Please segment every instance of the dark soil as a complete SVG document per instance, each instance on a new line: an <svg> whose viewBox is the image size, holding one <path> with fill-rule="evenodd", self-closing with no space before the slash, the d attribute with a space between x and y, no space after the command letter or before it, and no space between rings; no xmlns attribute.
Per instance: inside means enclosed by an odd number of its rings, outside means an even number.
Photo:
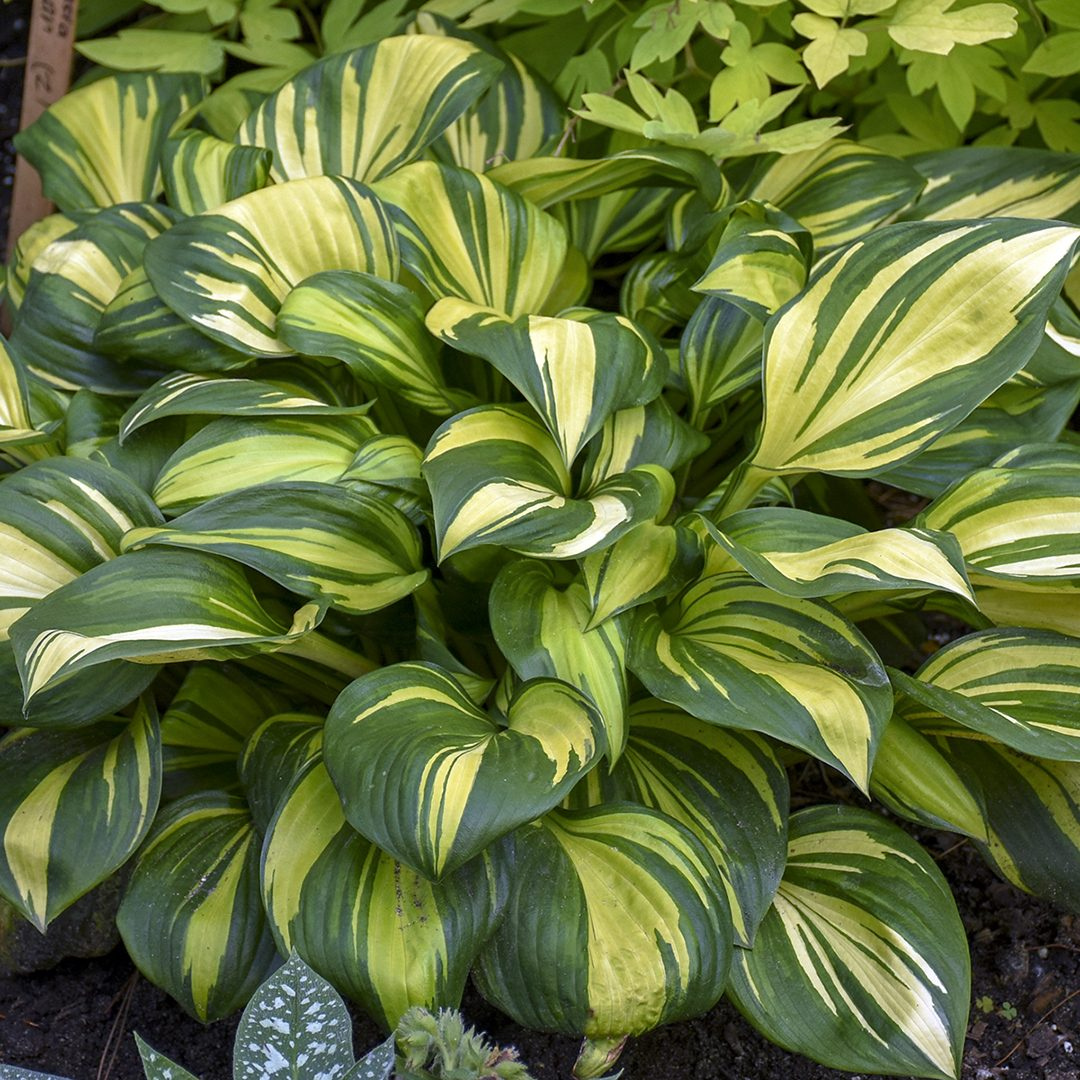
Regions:
<svg viewBox="0 0 1080 1080"><path fill-rule="evenodd" d="M963 1080L1080 1080L1080 917L1064 914L995 879L970 846L942 833L922 836L951 882L971 942L974 1003L964 1059ZM134 1080L142 1075L131 1032L137 1031L152 1045L205 1080L223 1080L231 1075L231 1049L236 1019L205 1027L187 1017L165 994L139 977L121 948L99 960L67 960L50 972L0 979L0 1062L85 1080ZM627 1080L831 1080L847 1075L815 1065L768 1044L725 1001L704 1018L656 1031L632 1042L622 1060ZM517 1045L535 1077L568 1077L578 1047L575 1039L527 1032L498 1013L470 991L463 1006L468 1019L500 1043ZM0 248L6 236L13 162L10 138L16 130L23 67L0 65ZM0 60L25 54L29 0L0 3ZM368 1047L383 1037L371 1022L356 1015L357 1049Z"/></svg>

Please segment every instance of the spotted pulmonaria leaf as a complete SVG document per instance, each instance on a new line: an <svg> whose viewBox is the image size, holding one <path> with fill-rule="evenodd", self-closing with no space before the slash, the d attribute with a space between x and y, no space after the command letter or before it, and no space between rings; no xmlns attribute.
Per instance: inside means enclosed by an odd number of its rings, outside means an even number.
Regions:
<svg viewBox="0 0 1080 1080"><path fill-rule="evenodd" d="M177 314L206 335L231 348L257 356L283 355L292 351L276 337L276 318L282 302L294 286L317 272L336 269L356 270L392 279L398 275L398 251L393 231L385 209L369 188L345 177L320 176L273 185L250 193L210 211L185 219L145 249L145 272L157 293ZM301 232L289 225L299 220L307 223Z"/></svg>
<svg viewBox="0 0 1080 1080"><path fill-rule="evenodd" d="M973 600L959 547L952 534L921 529L887 529L871 532L839 519L792 508L770 507L741 511L725 517L717 527L703 517L701 523L711 537L757 580L786 595L812 597L871 590L942 590Z"/></svg>
<svg viewBox="0 0 1080 1080"><path fill-rule="evenodd" d="M485 853L434 883L399 863L353 829L345 820L341 801L321 760L312 760L293 780L267 832L262 864L264 904L281 949L294 950L387 1028L392 1028L407 1009L416 1004L431 1009L458 1006L473 959L491 931L504 903L507 885Z"/></svg>
<svg viewBox="0 0 1080 1080"><path fill-rule="evenodd" d="M551 813L517 831L510 867L512 885L505 916L480 955L475 975L480 992L500 1009L530 1028L616 1040L669 1022L701 1015L717 1001L724 988L732 952L732 918L715 863L699 840L669 817L645 807L619 803L583 811Z"/></svg>
<svg viewBox="0 0 1080 1080"><path fill-rule="evenodd" d="M1026 754L1057 760L1080 761L1080 640L1042 630L991 629L969 634L946 645L921 666L913 679L900 672L891 673L895 686L930 711L929 716L940 715ZM922 709L910 714L922 719Z"/></svg>
<svg viewBox="0 0 1080 1080"><path fill-rule="evenodd" d="M284 343L304 356L332 357L345 363L359 378L399 393L404 399L437 415L449 415L476 402L468 393L448 387L438 361L438 346L424 326L424 305L413 290L365 273L349 271L326 271L304 281L286 297L278 317L278 333Z"/></svg>
<svg viewBox="0 0 1080 1080"><path fill-rule="evenodd" d="M143 700L131 721L112 720L76 731L38 731L23 729L9 733L0 743L0 894L43 933L51 921L130 858L151 826L161 792L162 770L160 729L152 703Z"/></svg>
<svg viewBox="0 0 1080 1080"><path fill-rule="evenodd" d="M505 729L475 706L457 680L434 665L412 662L383 668L353 682L335 703L326 721L324 756L351 825L383 849L433 880L458 868L499 837L552 808L607 749L604 727L594 705L579 691L555 680L539 679L526 683L511 701Z"/></svg>
<svg viewBox="0 0 1080 1080"><path fill-rule="evenodd" d="M661 614L648 612L640 616L631 634L630 668L655 696L684 708L693 715L716 725L758 731L803 749L840 769L865 791L877 743L892 711L892 696L882 664L859 630L821 601L785 597L756 583L726 577L707 578L690 587Z"/></svg>
<svg viewBox="0 0 1080 1080"><path fill-rule="evenodd" d="M244 488L209 501L175 519L166 526L133 530L125 538L125 551L149 545L165 545L212 552L248 565L299 595L356 615L377 611L410 594L427 579L418 531L404 515L387 503L328 484L293 482Z"/></svg>
<svg viewBox="0 0 1080 1080"><path fill-rule="evenodd" d="M210 791L183 798L163 810L140 852L138 861L117 915L117 924L124 944L139 969L150 981L166 990L188 1013L205 1023L228 1016L243 1005L279 961L259 896L259 838L243 800Z"/></svg>
<svg viewBox="0 0 1080 1080"><path fill-rule="evenodd" d="M235 145L205 132L187 129L166 140L162 152L162 177L167 203L188 216L215 209L225 203L264 186L269 179L271 154L268 150Z"/></svg>
<svg viewBox="0 0 1080 1080"><path fill-rule="evenodd" d="M641 466L609 478L574 498L571 478L558 447L544 427L519 406L492 406L469 410L440 427L431 440L422 469L431 490L440 558L483 544L497 544L533 557L561 559L583 555L610 545L638 522L653 520L667 511L674 494L674 484L667 470L654 466Z"/></svg>
<svg viewBox="0 0 1080 1080"><path fill-rule="evenodd" d="M1059 292L1080 235L1080 230L1053 223L996 219L974 223L907 223L877 229L872 243L860 240L821 263L803 294L775 315L765 330L765 423L752 467L774 473L821 471L850 476L868 476L914 456L971 412L987 395L1027 363L1042 337L1047 311Z"/></svg>
<svg viewBox="0 0 1080 1080"><path fill-rule="evenodd" d="M273 178L278 181L328 174L372 182L421 157L424 150L486 90L502 67L498 60L467 42L453 38L417 35L388 38L350 52L332 55L302 70L251 112L238 133L238 142L273 150Z"/></svg>
<svg viewBox="0 0 1080 1080"><path fill-rule="evenodd" d="M563 225L518 194L478 174L432 162L418 162L401 169L375 186L378 196L387 203L398 233L403 263L435 297L457 297L514 317L540 311L555 287L567 257L567 238Z"/></svg>
<svg viewBox="0 0 1080 1080"><path fill-rule="evenodd" d="M586 629L590 613L586 589L579 580L563 588L558 587L551 564L521 559L504 567L498 574L489 597L490 626L497 644L518 677L524 680L551 677L573 685L593 701L603 721L609 760L613 763L621 754L626 742L627 683L625 665L628 627L625 620L611 619L602 626Z"/></svg>
<svg viewBox="0 0 1080 1080"><path fill-rule="evenodd" d="M580 309L571 319L527 315L512 320L495 310L455 299L442 299L427 313L427 329L458 350L485 358L520 391L544 421L569 467L584 446L616 411L646 404L661 394L668 366L660 343L622 316Z"/></svg>
<svg viewBox="0 0 1080 1080"><path fill-rule="evenodd" d="M791 817L787 865L771 910L761 923L753 950L737 950L728 992L742 1013L771 1041L835 1069L957 1080L969 1008L970 968L965 933L947 884L930 857L900 829L869 812L837 806L806 809Z"/></svg>
<svg viewBox="0 0 1080 1080"><path fill-rule="evenodd" d="M137 1032L133 1032L139 1053L142 1066L146 1080L199 1080L195 1076L151 1047L141 1038Z"/></svg>
<svg viewBox="0 0 1080 1080"><path fill-rule="evenodd" d="M101 664L130 660L142 665L180 660L227 659L275 649L303 636L315 626L322 615L316 603L300 608L289 623L280 623L264 610L237 564L204 552L151 549L127 554L94 568L40 601L12 627L11 638L27 702L41 693Z"/></svg>
<svg viewBox="0 0 1080 1080"><path fill-rule="evenodd" d="M64 211L152 200L160 193L159 150L174 124L204 93L203 79L193 74L119 73L87 84L65 95L18 137L17 149L41 175L45 194Z"/></svg>

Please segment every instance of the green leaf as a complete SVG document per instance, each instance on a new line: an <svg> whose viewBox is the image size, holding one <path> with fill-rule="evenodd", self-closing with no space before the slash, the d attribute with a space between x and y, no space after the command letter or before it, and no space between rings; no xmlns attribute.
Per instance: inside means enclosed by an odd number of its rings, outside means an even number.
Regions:
<svg viewBox="0 0 1080 1080"><path fill-rule="evenodd" d="M1054 78L1066 77L1080 71L1080 31L1067 31L1050 36L1038 44L1029 56L1022 69L1025 73L1042 75Z"/></svg>
<svg viewBox="0 0 1080 1080"><path fill-rule="evenodd" d="M432 494L440 562L453 553L483 544L498 544L522 554L555 559L573 558L608 546L640 521L654 519L669 509L675 488L669 472L656 466L642 466L604 480L601 484L573 498L570 476L558 447L543 426L528 416L522 407L486 406L459 415L437 429L427 450L423 471Z"/></svg>
<svg viewBox="0 0 1080 1080"><path fill-rule="evenodd" d="M459 351L481 356L506 377L538 412L557 444L568 468L583 448L615 411L645 404L660 395L667 371L666 357L659 342L624 317L583 309L574 310L572 319L527 315L509 320L495 310L458 300L443 299L427 313L427 329Z"/></svg>
<svg viewBox="0 0 1080 1080"><path fill-rule="evenodd" d="M823 87L834 78L848 71L851 58L865 56L869 44L866 34L856 28L843 28L835 21L817 14L799 13L792 20L792 28L801 35L812 40L804 49L802 56L803 62L812 75L818 87Z"/></svg>
<svg viewBox="0 0 1080 1080"><path fill-rule="evenodd" d="M264 902L279 946L296 951L386 1027L392 1028L410 1006L457 1007L474 957L492 930L505 898L506 883L497 876L487 852L435 883L399 863L352 829L345 819L341 801L322 762L315 759L301 771L290 786L267 833L262 865Z"/></svg>
<svg viewBox="0 0 1080 1080"><path fill-rule="evenodd" d="M292 482L246 488L212 499L174 519L167 527L135 529L124 538L125 551L149 545L165 545L211 552L245 564L305 598L358 616L381 609L410 594L427 579L419 534L409 520L391 505L329 484Z"/></svg>
<svg viewBox="0 0 1080 1080"><path fill-rule="evenodd" d="M903 1074L954 1080L958 1076L969 1007L970 973L966 937L947 883L929 856L899 828L866 811L836 806L804 810L791 818L787 866L773 906L761 924L754 950L737 950L729 993L748 1020L772 1041L834 1068Z"/></svg>
<svg viewBox="0 0 1080 1080"><path fill-rule="evenodd" d="M116 919L124 944L139 969L150 981L166 990L188 1013L205 1023L227 1016L246 1003L258 985L280 963L259 897L259 835L242 800L209 790L172 803L160 815L143 847Z"/></svg>
<svg viewBox="0 0 1080 1080"><path fill-rule="evenodd" d="M215 209L227 202L265 186L269 178L271 159L270 151L235 145L208 133L189 129L167 139L162 148L162 177L167 203L185 214L192 215Z"/></svg>
<svg viewBox="0 0 1080 1080"><path fill-rule="evenodd" d="M77 43L76 50L94 63L127 72L194 73L211 76L219 76L225 60L225 45L212 33L184 31L176 29L159 30L136 27L121 29L116 36Z"/></svg>
<svg viewBox="0 0 1080 1080"><path fill-rule="evenodd" d="M272 356L291 352L276 336L276 313L292 288L315 273L335 269L358 270L393 279L398 273L397 244L385 208L369 188L344 177L321 176L277 184L250 193L211 211L184 220L146 247L145 270L157 294L190 324L225 345L255 355ZM306 221L302 235L289 227L289 222Z"/></svg>
<svg viewBox="0 0 1080 1080"><path fill-rule="evenodd" d="M475 403L470 394L448 387L439 365L438 348L424 326L425 306L412 290L368 274L351 271L326 271L304 281L289 294L279 311L277 328L281 342L305 356L333 357L346 363L358 378L392 390L422 409L445 417Z"/></svg>
<svg viewBox="0 0 1080 1080"><path fill-rule="evenodd" d="M487 89L500 69L499 62L464 41L427 35L389 38L348 53L330 56L305 68L256 108L242 126L237 139L244 144L265 147L273 151L273 177L277 182L327 174L374 182L414 160Z"/></svg>
<svg viewBox="0 0 1080 1080"><path fill-rule="evenodd" d="M518 194L488 179L458 168L419 161L401 169L376 185L377 194L387 202L401 244L402 262L436 298L451 296L492 308L513 318L540 310L557 283L567 255L567 241L563 225Z"/></svg>
<svg viewBox="0 0 1080 1080"><path fill-rule="evenodd" d="M981 3L954 10L955 0L900 0L889 21L888 34L902 48L948 56L955 45L976 45L989 41L1012 37L1017 31L1016 10L1011 4L997 3Z"/></svg>
<svg viewBox="0 0 1080 1080"><path fill-rule="evenodd" d="M43 933L50 922L76 900L106 878L132 855L149 829L157 808L162 779L161 739L156 711L148 700L142 700L131 722L112 721L74 731L15 731L0 741L0 836L0 894Z"/></svg>
<svg viewBox="0 0 1080 1080"><path fill-rule="evenodd" d="M1080 103L1070 98L1041 99L1034 106L1035 121L1041 136L1051 150L1074 154L1080 151Z"/></svg>
<svg viewBox="0 0 1080 1080"><path fill-rule="evenodd" d="M1036 7L1041 11L1052 21L1062 26L1080 29L1080 14L1070 0L1037 0Z"/></svg>
<svg viewBox="0 0 1080 1080"><path fill-rule="evenodd" d="M631 633L630 668L655 696L677 705L701 719L721 726L762 732L805 750L842 771L865 791L877 743L892 710L892 699L883 667L867 641L857 629L823 602L784 597L756 583L728 577L706 578L686 590L660 614L644 613Z"/></svg>
<svg viewBox="0 0 1080 1080"><path fill-rule="evenodd" d="M65 212L83 208L108 207L118 203L152 201L161 191L159 155L162 144L176 122L203 94L203 80L197 75L118 74L70 91L37 120L17 136L17 149L41 175L46 196Z"/></svg>
<svg viewBox="0 0 1080 1080"><path fill-rule="evenodd" d="M474 977L483 996L525 1026L600 1039L618 1039L665 1023L699 1015L712 1006L723 991L732 953L731 915L715 864L699 840L666 815L644 807L618 803L586 811L554 812L518 831L508 869L512 883L506 914L480 956ZM612 903L612 882L618 882L618 902Z"/></svg>
<svg viewBox="0 0 1080 1080"><path fill-rule="evenodd" d="M516 675L523 680L550 677L574 686L593 702L603 723L608 757L612 764L620 757L627 739L627 683L625 665L628 628L624 620L611 619L602 626L589 628L590 608L586 587L579 581L559 589L551 565L521 559L503 567L496 578L489 597L489 615L493 637Z"/></svg>
<svg viewBox="0 0 1080 1080"><path fill-rule="evenodd" d="M607 749L604 729L594 705L578 690L551 679L536 679L524 685L511 701L504 729L477 708L454 678L433 665L413 662L386 667L354 681L338 699L326 720L324 758L350 824L384 850L433 881L463 865L499 837L552 809Z"/></svg>

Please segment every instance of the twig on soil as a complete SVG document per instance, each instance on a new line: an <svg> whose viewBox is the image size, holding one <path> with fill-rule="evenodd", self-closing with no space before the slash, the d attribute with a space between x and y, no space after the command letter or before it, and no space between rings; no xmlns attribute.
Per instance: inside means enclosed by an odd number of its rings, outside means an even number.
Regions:
<svg viewBox="0 0 1080 1080"><path fill-rule="evenodd" d="M945 858L957 850L963 847L969 843L969 837L964 837L939 854L932 856L936 862Z"/></svg>
<svg viewBox="0 0 1080 1080"><path fill-rule="evenodd" d="M110 1004L110 1008L120 999L120 1007L111 1025L100 1057L95 1080L107 1080L115 1064L121 1045L125 1024L139 975L138 971L133 971L126 983Z"/></svg>
<svg viewBox="0 0 1080 1080"><path fill-rule="evenodd" d="M1021 1048L1028 1037L1050 1016L1068 1002L1080 994L1080 987L1070 993L1064 998L1040 1017L1024 1034L1006 1055L996 1062L993 1068L999 1068Z"/></svg>
<svg viewBox="0 0 1080 1080"><path fill-rule="evenodd" d="M16 57L0 59L0 68L18 67L26 64L27 58L26 56L20 56Z"/></svg>

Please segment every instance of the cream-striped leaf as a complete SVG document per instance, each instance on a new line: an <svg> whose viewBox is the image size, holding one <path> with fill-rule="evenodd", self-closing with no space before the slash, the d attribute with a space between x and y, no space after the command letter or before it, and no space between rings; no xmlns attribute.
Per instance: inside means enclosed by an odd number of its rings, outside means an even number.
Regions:
<svg viewBox="0 0 1080 1080"><path fill-rule="evenodd" d="M161 154L162 178L166 200L171 206L185 214L191 215L213 210L225 203L265 186L269 178L272 156L270 151L251 147L237 146L206 132L188 129L166 140Z"/></svg>
<svg viewBox="0 0 1080 1080"><path fill-rule="evenodd" d="M287 417L265 418L243 417L214 420L181 446L165 462L152 489L155 503L169 514L177 514L201 505L204 501L239 489L262 484L303 480L329 484L339 479L349 466L361 446L376 433L373 423L364 417Z"/></svg>
<svg viewBox="0 0 1080 1080"><path fill-rule="evenodd" d="M124 539L124 550L160 545L212 552L251 567L297 594L356 616L379 610L410 594L428 578L419 534L410 521L390 504L328 484L294 482L259 485L220 496L172 520L167 526L132 530Z"/></svg>
<svg viewBox="0 0 1080 1080"><path fill-rule="evenodd" d="M620 289L619 308L625 315L658 336L665 335L672 327L686 323L699 305L699 295L692 291L692 286L700 270L686 255L665 251L643 253L635 259L624 276Z"/></svg>
<svg viewBox="0 0 1080 1080"><path fill-rule="evenodd" d="M260 837L242 800L213 791L190 796L170 805L161 814L142 849L116 920L127 951L145 977L167 991L186 1011L205 1023L228 1016L247 1002L255 989L280 962L260 899L259 880Z"/></svg>
<svg viewBox="0 0 1080 1080"><path fill-rule="evenodd" d="M302 70L256 108L241 127L236 139L243 144L266 147L273 151L273 178L278 182L325 174L372 182L419 158L427 147L485 91L502 67L498 60L466 42L452 38L424 36L390 37L350 52L334 54Z"/></svg>
<svg viewBox="0 0 1080 1080"><path fill-rule="evenodd" d="M450 415L476 402L468 393L448 387L439 365L438 346L424 327L425 306L412 290L369 274L346 271L327 271L304 281L286 299L278 315L278 335L287 346L304 356L331 357L343 361L359 378L399 393L404 399L436 415Z"/></svg>
<svg viewBox="0 0 1080 1080"><path fill-rule="evenodd" d="M624 188L604 195L570 200L550 207L551 213L563 223L573 247L580 251L589 265L594 265L602 255L617 252L634 252L653 245L663 234L668 212L678 198L677 190L660 187Z"/></svg>
<svg viewBox="0 0 1080 1080"><path fill-rule="evenodd" d="M308 713L288 712L272 715L252 731L244 743L242 753L235 763L243 784L244 793L257 828L265 833L278 807L295 778L308 762L320 754L325 717Z"/></svg>
<svg viewBox="0 0 1080 1080"><path fill-rule="evenodd" d="M758 581L785 595L809 597L864 591L942 590L973 600L958 543L950 533L917 528L891 528L871 532L838 518L787 507L765 507L740 511L724 518L718 527L706 518L701 521L709 536Z"/></svg>
<svg viewBox="0 0 1080 1080"><path fill-rule="evenodd" d="M970 969L965 932L946 881L928 855L899 828L866 811L832 805L802 811L792 816L786 869L772 908L761 923L754 949L736 951L729 993L742 1013L773 1042L834 1068L957 1080L969 1009Z"/></svg>
<svg viewBox="0 0 1080 1080"><path fill-rule="evenodd" d="M1055 589L1044 592L1032 592L1014 588L976 587L976 596L980 611L992 624L1001 627L1027 627L1039 630L1045 630L1080 638L1080 605L1068 602L1062 592Z"/></svg>
<svg viewBox="0 0 1080 1080"><path fill-rule="evenodd" d="M763 586L738 577L706 578L689 588L661 613L644 613L634 625L629 666L655 696L677 705L701 719L722 726L758 731L805 750L844 772L865 792L877 743L892 711L892 696L882 664L860 631L823 602L782 596Z"/></svg>
<svg viewBox="0 0 1080 1080"><path fill-rule="evenodd" d="M511 700L505 729L474 705L458 681L434 665L414 662L385 667L353 682L336 701L325 723L324 758L351 825L383 849L433 881L458 868L498 838L555 806L607 749L604 726L593 703L574 687L548 678L527 682Z"/></svg>
<svg viewBox="0 0 1080 1080"><path fill-rule="evenodd" d="M518 678L525 680L546 677L557 679L576 687L594 703L603 722L609 762L615 763L625 747L627 732L627 682L625 665L628 626L626 620L612 618L596 628L586 629L591 612L586 587L580 580L560 588L552 564L520 559L504 567L497 576L489 596L489 615L492 635Z"/></svg>
<svg viewBox="0 0 1080 1080"><path fill-rule="evenodd" d="M623 317L579 308L571 319L526 315L511 319L494 310L456 299L442 299L427 313L428 330L462 352L483 357L514 385L539 414L558 445L568 467L607 420L618 410L645 405L660 395L667 373L667 359L659 342Z"/></svg>
<svg viewBox="0 0 1080 1080"><path fill-rule="evenodd" d="M58 425L54 423L37 426L31 416L29 398L24 366L16 357L5 340L0 336L0 448L7 448L9 453L14 447L46 441Z"/></svg>
<svg viewBox="0 0 1080 1080"><path fill-rule="evenodd" d="M969 475L928 506L917 520L924 527L953 533L959 542L973 585L998 586L1024 591L1073 590L1080 585L1080 464L1062 463L1040 466L984 469Z"/></svg>
<svg viewBox="0 0 1080 1080"><path fill-rule="evenodd" d="M398 275L398 252L393 230L385 208L369 188L345 177L320 176L273 185L250 193L203 214L188 218L146 247L144 268L156 292L176 313L205 334L231 348L254 355L277 356L291 351L276 335L276 320L281 304L293 287L318 272L337 269L356 270L392 279Z"/></svg>
<svg viewBox="0 0 1080 1080"><path fill-rule="evenodd" d="M387 203L398 233L402 262L435 297L457 297L514 317L539 312L557 284L569 250L564 226L518 194L476 173L432 162L416 162L374 185L379 197Z"/></svg>
<svg viewBox="0 0 1080 1080"><path fill-rule="evenodd" d="M290 622L280 622L270 616L256 598L241 569L233 562L202 552L152 549L127 553L93 569L44 598L11 627L11 638L27 702L41 693L99 665L114 661L134 661L141 665L183 660L226 659L276 649L304 635L316 625L322 615L316 603L299 608Z"/></svg>
<svg viewBox="0 0 1080 1080"><path fill-rule="evenodd" d="M506 882L498 878L486 853L435 883L396 861L350 827L343 814L341 801L322 762L315 759L295 778L267 832L262 859L263 901L280 948L297 952L384 1026L392 1028L410 1006L457 1007L474 957L490 933L505 898Z"/></svg>
<svg viewBox="0 0 1080 1080"><path fill-rule="evenodd" d="M469 410L438 428L428 448L422 471L431 489L440 561L453 553L483 544L499 544L522 554L559 559L578 557L608 546L637 523L655 519L670 507L675 485L665 469L645 465L610 478L574 498L571 479L560 452L545 428L518 406L492 406Z"/></svg>
<svg viewBox="0 0 1080 1080"><path fill-rule="evenodd" d="M8 262L3 283L3 294L12 314L16 313L21 305L33 263L52 242L69 233L96 213L93 209L74 211L70 214L52 213L38 220L25 229L8 252Z"/></svg>
<svg viewBox="0 0 1080 1080"><path fill-rule="evenodd" d="M204 80L196 74L118 73L83 85L63 96L17 138L17 150L41 173L45 195L63 211L153 200L162 190L159 169L159 151L171 129L204 93Z"/></svg>
<svg viewBox="0 0 1080 1080"><path fill-rule="evenodd" d="M74 731L17 730L0 740L0 893L43 933L50 922L77 899L106 878L131 856L149 829L157 809L162 780L161 740L157 716L151 701L142 700L130 722L111 721Z"/></svg>
<svg viewBox="0 0 1080 1080"><path fill-rule="evenodd" d="M733 935L730 911L715 863L699 839L663 813L628 803L617 803L584 811L554 812L516 832L510 872L512 887L504 918L480 955L474 978L482 994L504 1012L530 1028L588 1036L592 1040L619 1040L665 1023L698 1016L712 1006L723 991L731 959Z"/></svg>
<svg viewBox="0 0 1080 1080"><path fill-rule="evenodd" d="M405 436L377 435L365 441L360 447L346 471L341 476L338 483L361 494L367 494L393 505L417 525L428 524L431 516L431 496L421 472L423 450Z"/></svg>
<svg viewBox="0 0 1080 1080"><path fill-rule="evenodd" d="M925 708L967 727L978 736L991 738L1026 754L1057 760L1080 761L1080 640L1046 631L1006 629L991 629L969 634L947 644L921 666L914 678L892 671L893 684Z"/></svg>
<svg viewBox="0 0 1080 1080"><path fill-rule="evenodd" d="M750 198L775 204L809 230L819 252L847 244L894 218L914 201L925 183L923 177L907 162L867 146L841 139L835 139L816 150L778 156L753 183L749 192Z"/></svg>

